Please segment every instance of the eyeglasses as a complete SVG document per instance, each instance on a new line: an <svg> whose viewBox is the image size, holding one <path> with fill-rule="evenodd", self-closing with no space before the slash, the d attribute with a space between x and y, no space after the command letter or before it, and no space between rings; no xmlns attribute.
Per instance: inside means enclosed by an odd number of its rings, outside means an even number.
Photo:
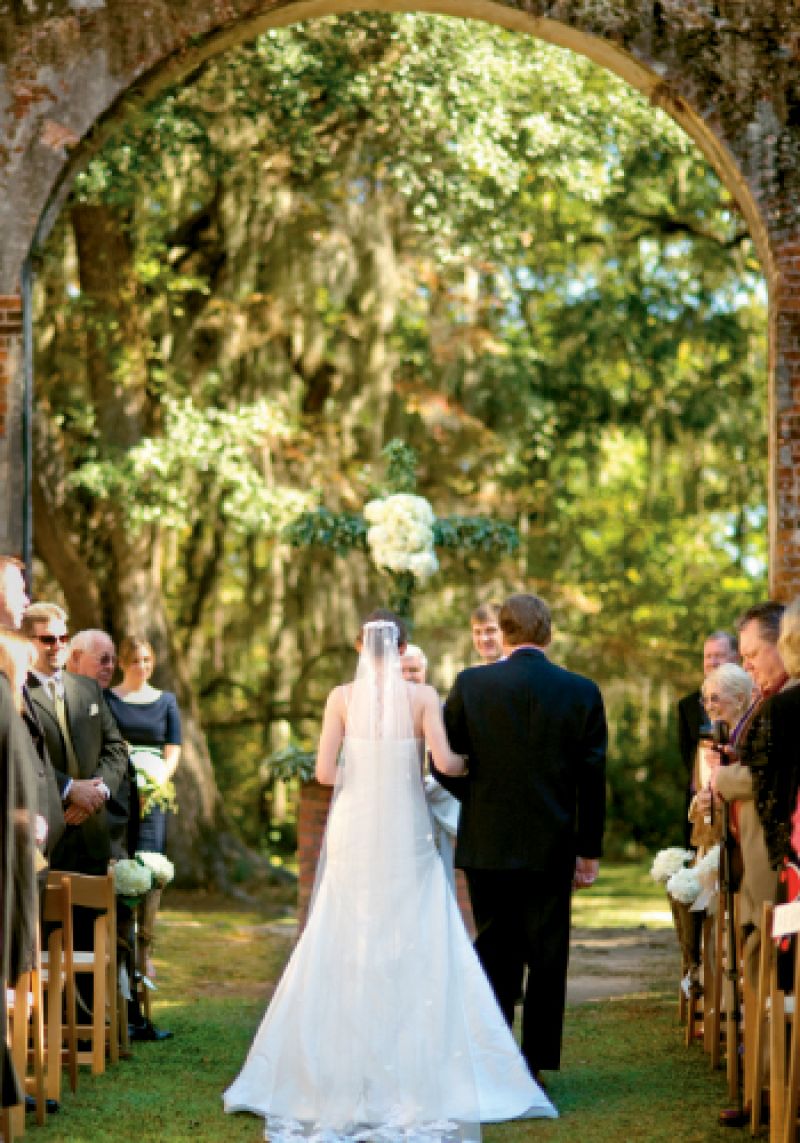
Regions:
<svg viewBox="0 0 800 1143"><path fill-rule="evenodd" d="M98 655L93 656L100 665L108 665L116 663L116 655L109 653Z"/></svg>
<svg viewBox="0 0 800 1143"><path fill-rule="evenodd" d="M53 634L37 635L35 638L44 645L52 648L58 644L65 645L69 643L71 636L67 633L60 635L51 635Z"/></svg>

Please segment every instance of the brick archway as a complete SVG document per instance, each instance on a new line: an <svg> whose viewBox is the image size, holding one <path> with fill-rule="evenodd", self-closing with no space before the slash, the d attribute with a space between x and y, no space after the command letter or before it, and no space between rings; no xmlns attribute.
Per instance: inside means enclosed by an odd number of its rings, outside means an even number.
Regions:
<svg viewBox="0 0 800 1143"><path fill-rule="evenodd" d="M420 10L490 21L579 52L622 77L670 114L694 139L737 201L756 245L769 287L770 576L773 593L785 599L800 592L800 303L800 23L791 0L764 0L756 7L743 0L537 0L419 0L354 3L343 0L224 0L199 6L195 0L49 0L45 10L0 0L0 82L4 87L0 115L0 552L23 549L24 382L26 373L25 303L28 259L60 208L74 175L102 143L133 99L146 99L189 74L205 60L269 28L359 7L385 11Z"/></svg>

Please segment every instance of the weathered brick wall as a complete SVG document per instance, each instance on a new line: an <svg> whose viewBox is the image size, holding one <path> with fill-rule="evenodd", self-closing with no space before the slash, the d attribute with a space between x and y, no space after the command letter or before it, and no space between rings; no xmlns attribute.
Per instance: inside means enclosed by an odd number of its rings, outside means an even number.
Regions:
<svg viewBox="0 0 800 1143"><path fill-rule="evenodd" d="M800 185L800 13L792 0L437 0L437 11L485 18L581 52L624 77L671 114L693 136L730 189L753 234L770 287L770 566L773 589L782 599L800 593L800 493ZM145 98L193 71L203 60L270 27L330 12L332 0L101 0L0 0L0 296L18 293L22 263L65 199L71 178L124 113L127 95ZM18 406L23 383L18 327L11 327L10 358L0 368L0 391L5 391L6 413ZM19 548L19 513L10 517L6 500L0 507L0 544ZM19 441L8 424L0 441L0 465L13 472L19 463ZM392 8L396 0L367 0L352 7Z"/></svg>
<svg viewBox="0 0 800 1143"><path fill-rule="evenodd" d="M21 499L22 493L21 450L21 410L22 388L17 382L22 370L22 301L20 295L0 295L0 553L21 555Z"/></svg>

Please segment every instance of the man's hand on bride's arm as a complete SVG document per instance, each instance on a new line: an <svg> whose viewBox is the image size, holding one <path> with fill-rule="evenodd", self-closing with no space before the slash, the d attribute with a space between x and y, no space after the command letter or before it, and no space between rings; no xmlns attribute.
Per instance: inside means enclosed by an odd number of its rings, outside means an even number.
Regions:
<svg viewBox="0 0 800 1143"><path fill-rule="evenodd" d="M576 859L575 870L573 881L573 887L577 889L591 886L596 881L599 874L599 859L595 858L585 858L578 856Z"/></svg>

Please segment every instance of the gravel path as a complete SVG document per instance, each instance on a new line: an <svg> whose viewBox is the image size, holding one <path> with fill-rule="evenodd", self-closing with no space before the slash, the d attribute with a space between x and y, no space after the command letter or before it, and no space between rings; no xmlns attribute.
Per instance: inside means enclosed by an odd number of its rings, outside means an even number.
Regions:
<svg viewBox="0 0 800 1143"><path fill-rule="evenodd" d="M573 928L567 996L568 1005L651 992L673 982L677 990L681 959L673 929L599 929Z"/></svg>

